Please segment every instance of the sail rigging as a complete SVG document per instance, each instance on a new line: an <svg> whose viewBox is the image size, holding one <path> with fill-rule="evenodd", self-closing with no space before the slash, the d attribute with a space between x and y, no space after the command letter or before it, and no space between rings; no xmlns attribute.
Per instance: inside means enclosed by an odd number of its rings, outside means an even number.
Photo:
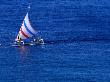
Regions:
<svg viewBox="0 0 110 82"><path fill-rule="evenodd" d="M16 41L26 39L31 37L37 34L36 33L36 32L31 25L29 20L28 13L27 13L24 19L18 34L16 40L15 38Z"/></svg>

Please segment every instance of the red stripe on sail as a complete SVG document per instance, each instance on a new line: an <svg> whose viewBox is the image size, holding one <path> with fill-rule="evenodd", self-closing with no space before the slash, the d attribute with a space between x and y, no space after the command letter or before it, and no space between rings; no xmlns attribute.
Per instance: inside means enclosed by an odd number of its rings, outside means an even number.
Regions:
<svg viewBox="0 0 110 82"><path fill-rule="evenodd" d="M28 35L27 35L22 31L22 27L20 30L24 37L25 36L27 38L29 38Z"/></svg>

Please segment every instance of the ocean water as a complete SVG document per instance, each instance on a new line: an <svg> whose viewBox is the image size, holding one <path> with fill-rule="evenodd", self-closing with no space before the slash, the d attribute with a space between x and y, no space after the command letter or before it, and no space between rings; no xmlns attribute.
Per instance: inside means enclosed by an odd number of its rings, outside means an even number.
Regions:
<svg viewBox="0 0 110 82"><path fill-rule="evenodd" d="M0 82L110 82L110 1L108 0L0 0L0 42L3 46L0 46ZM31 23L32 26L37 30L39 35L44 39L45 43L45 45L24 46L20 47L15 47L11 46L11 44L14 40L18 32L24 18L28 10L27 8L29 3L31 4L31 8L29 12L29 16Z"/></svg>

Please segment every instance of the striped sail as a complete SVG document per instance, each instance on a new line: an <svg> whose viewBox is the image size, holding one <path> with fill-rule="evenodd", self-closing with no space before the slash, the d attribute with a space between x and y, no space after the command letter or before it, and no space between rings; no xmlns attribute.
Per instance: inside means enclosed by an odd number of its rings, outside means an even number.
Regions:
<svg viewBox="0 0 110 82"><path fill-rule="evenodd" d="M18 34L16 40L15 38L16 41L26 39L31 37L35 35L36 33L36 32L32 27L29 20L28 16L28 12L25 17L21 27Z"/></svg>

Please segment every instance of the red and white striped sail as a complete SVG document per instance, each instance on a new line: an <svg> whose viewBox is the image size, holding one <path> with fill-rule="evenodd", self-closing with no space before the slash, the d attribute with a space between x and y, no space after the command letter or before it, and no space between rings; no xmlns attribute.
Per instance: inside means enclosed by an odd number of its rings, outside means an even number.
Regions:
<svg viewBox="0 0 110 82"><path fill-rule="evenodd" d="M32 27L29 20L28 16L28 12L25 17L21 27L18 34L16 40L15 38L16 41L26 39L35 35L36 33L36 32Z"/></svg>

